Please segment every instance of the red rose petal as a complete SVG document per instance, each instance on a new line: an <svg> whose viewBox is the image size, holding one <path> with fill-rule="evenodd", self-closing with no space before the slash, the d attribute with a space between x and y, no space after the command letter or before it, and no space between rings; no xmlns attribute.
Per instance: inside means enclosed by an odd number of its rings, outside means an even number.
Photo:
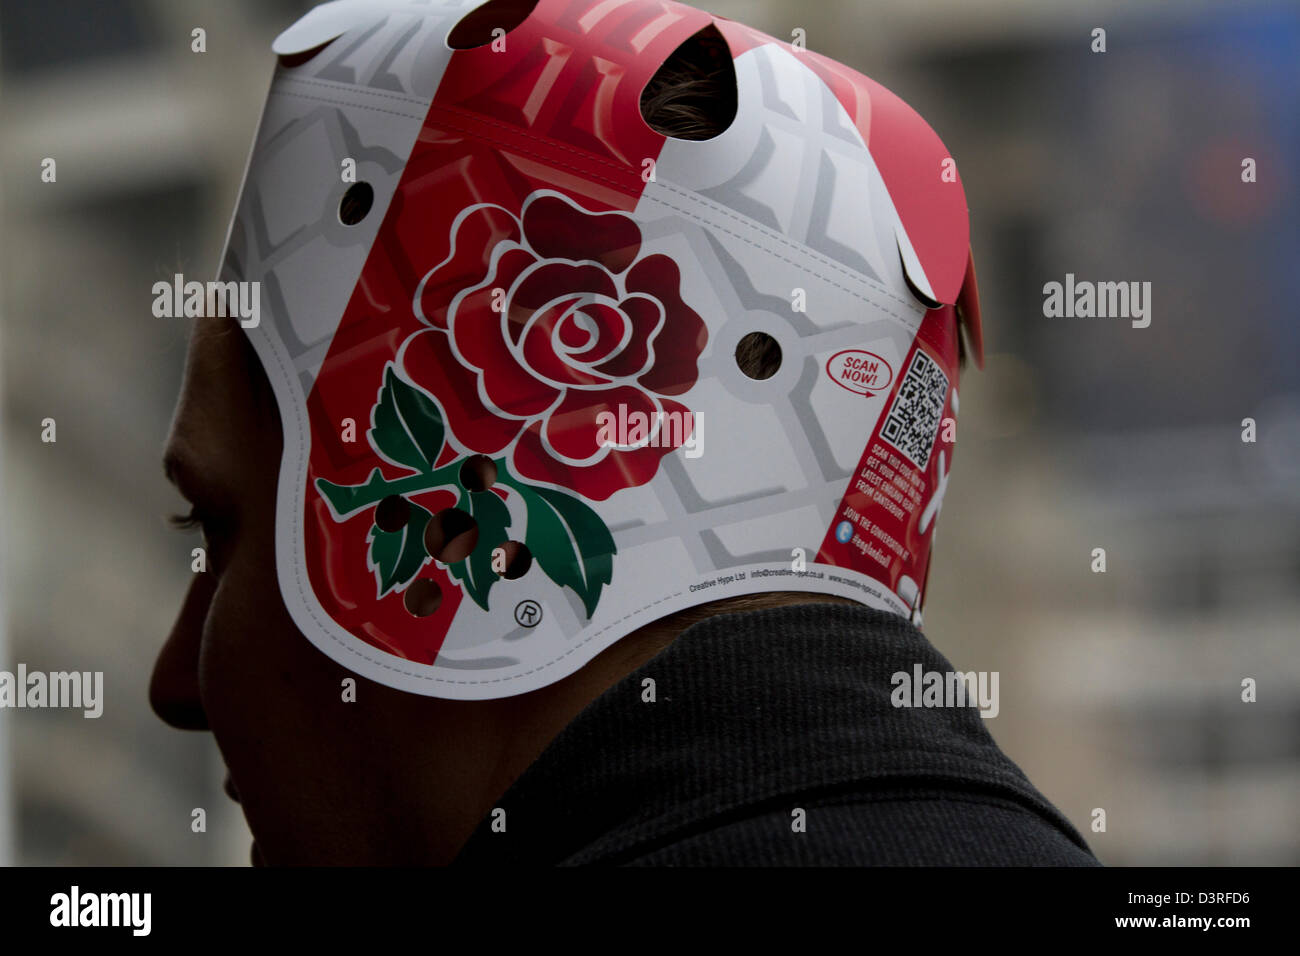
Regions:
<svg viewBox="0 0 1300 956"><path fill-rule="evenodd" d="M592 338L592 334L589 328L584 327L579 320L580 313L574 310L571 303L566 303L559 324L559 335L560 345L571 352L586 346Z"/></svg>
<svg viewBox="0 0 1300 956"><path fill-rule="evenodd" d="M479 284L487 272L491 252L499 242L522 239L518 222L505 211L495 207L481 207L467 214L455 234L453 250L449 259L435 268L428 276L420 290L419 306L425 320L439 328L446 328L447 309L455 296L464 289Z"/></svg>
<svg viewBox="0 0 1300 956"><path fill-rule="evenodd" d="M536 416L552 406L562 390L538 378L535 374L519 365L511 355L508 366L505 362L484 368L481 373L485 391L489 400L505 414L525 418Z"/></svg>
<svg viewBox="0 0 1300 956"><path fill-rule="evenodd" d="M546 260L524 275L510 301L511 321L525 324L532 313L548 305L558 298L577 293L592 296L603 296L615 301L618 297L617 289L608 271L600 266L588 264L582 265Z"/></svg>
<svg viewBox="0 0 1300 956"><path fill-rule="evenodd" d="M636 375L645 370L649 358L650 344L655 335L655 330L663 317L659 304L647 298L638 296L623 300L621 307L632 327L630 339L624 349L597 367L598 371L615 378Z"/></svg>
<svg viewBox="0 0 1300 956"><path fill-rule="evenodd" d="M523 231L529 246L545 259L590 260L598 262L614 273L622 272L634 261L640 249L640 231L635 221L621 213L589 214L561 198L553 196L542 196L529 203L523 214Z"/></svg>
<svg viewBox="0 0 1300 956"><path fill-rule="evenodd" d="M403 369L410 380L435 396L446 415L448 427L459 443L479 453L495 454L510 443L518 433L523 423L516 420L504 419L485 408L478 398L477 378L473 371L464 367L451 352L446 333L431 329L416 334L407 342L403 356Z"/></svg>
<svg viewBox="0 0 1300 956"><path fill-rule="evenodd" d="M462 298L450 320L452 325L461 327L465 334L455 330L457 346L466 358L480 368L500 357L498 351L489 342L481 352L474 344L483 331L478 327L487 320L499 329L502 317L508 310L508 293L518 277L537 264L535 256L525 249L509 249L498 258L494 272L483 281L482 287ZM460 318L465 316L465 325L461 326ZM500 307L503 311L497 311L494 306ZM501 339L499 331L495 338Z"/></svg>
<svg viewBox="0 0 1300 956"><path fill-rule="evenodd" d="M679 395L689 390L695 383L698 374L697 361L708 339L707 327L698 314L685 304L680 295L680 274L674 261L663 255L653 255L639 261L627 274L626 285L629 293L640 292L658 300L665 308L665 323L652 342L655 354L654 366L637 380L648 389L663 395Z"/></svg>
<svg viewBox="0 0 1300 956"><path fill-rule="evenodd" d="M473 291L462 299L450 319L452 335L460 355L473 367L480 370L488 400L507 415L527 418L541 413L551 406L560 393L558 389L542 381L520 363L506 341L503 326L503 314L492 309L495 286L485 286ZM531 266L532 254L522 250L512 250L501 257L499 270L504 276L522 270L525 259Z"/></svg>
<svg viewBox="0 0 1300 956"><path fill-rule="evenodd" d="M610 355L621 343L628 326L628 320L620 310L604 303L589 302L578 306L575 312L584 315L595 328L595 335L591 340L591 344L580 352L576 352L570 355L570 360L589 365L600 361ZM579 342L579 347L585 343Z"/></svg>
<svg viewBox="0 0 1300 956"><path fill-rule="evenodd" d="M522 433L514 453L513 462L516 474L527 479L547 482L571 489L583 498L602 502L621 489L643 485L653 478L663 457L675 450L667 447L646 447L630 451L612 451L592 466L569 466L552 458L541 442L539 424L535 423ZM674 401L664 401L664 411L690 415L689 410Z"/></svg>
<svg viewBox="0 0 1300 956"><path fill-rule="evenodd" d="M625 420L638 411L647 416L648 422L645 438L652 433L658 408L652 399L638 389L626 385L597 391L569 390L545 423L545 435L551 446L560 454L572 459L586 460L601 452L601 445L597 440L601 427L596 418L603 412L609 412L620 420ZM620 416L620 406L626 407Z"/></svg>
<svg viewBox="0 0 1300 956"><path fill-rule="evenodd" d="M522 343L523 359L528 369L532 372L562 386L598 386L608 383L605 377L592 374L574 366L554 350L553 336L556 326L573 307L573 301L562 301L536 317L526 333Z"/></svg>

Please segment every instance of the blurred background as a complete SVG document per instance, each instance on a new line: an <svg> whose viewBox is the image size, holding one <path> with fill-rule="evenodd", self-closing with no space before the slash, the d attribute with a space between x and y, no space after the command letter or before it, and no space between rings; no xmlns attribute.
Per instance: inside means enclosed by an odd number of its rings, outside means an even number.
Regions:
<svg viewBox="0 0 1300 956"><path fill-rule="evenodd" d="M970 205L989 356L986 371L963 379L960 449L945 506L925 614L925 632L958 668L1001 672L1001 714L988 724L996 739L1110 864L1300 864L1300 229L1300 5L1237 0L1068 4L998 0L716 0L699 5L785 38L802 27L810 48L847 62L900 94L935 127L958 162ZM182 508L157 464L182 370L188 323L151 316L152 282L179 273L213 276L272 71L271 39L313 5L295 0L0 0L0 498L0 669L103 670L107 705L99 721L72 710L0 710L0 864L246 864L250 839L238 808L221 793L222 768L211 737L167 729L147 707L149 669L188 585L191 537L168 529L162 516ZM1077 278L1151 282L1154 318L1145 330L1120 319L1044 319L1043 283ZM190 832L191 810L207 809L208 833ZM207 53L190 52L193 28L207 30ZM1258 702L1241 702L1242 679L1258 681ZM43 158L57 159L57 183L41 182ZM57 420L57 443L41 443L43 418ZM1093 548L1106 549L1107 573L1091 572ZM1106 29L1107 53L1092 53L1093 28ZM1241 182L1244 158L1257 161L1258 182ZM1106 833L1090 830L1094 807L1107 811ZM1242 442L1242 419L1257 422L1257 442Z"/></svg>

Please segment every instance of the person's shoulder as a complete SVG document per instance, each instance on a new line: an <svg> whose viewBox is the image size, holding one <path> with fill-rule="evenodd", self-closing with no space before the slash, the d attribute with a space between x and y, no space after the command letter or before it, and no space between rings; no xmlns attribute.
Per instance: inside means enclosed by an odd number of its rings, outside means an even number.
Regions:
<svg viewBox="0 0 1300 956"><path fill-rule="evenodd" d="M688 833L619 862L636 866L1011 866L1096 867L1102 864L1057 825L1018 802L995 794L949 789L915 789L882 788L829 798L787 801L788 806L774 807L740 817L703 821Z"/></svg>

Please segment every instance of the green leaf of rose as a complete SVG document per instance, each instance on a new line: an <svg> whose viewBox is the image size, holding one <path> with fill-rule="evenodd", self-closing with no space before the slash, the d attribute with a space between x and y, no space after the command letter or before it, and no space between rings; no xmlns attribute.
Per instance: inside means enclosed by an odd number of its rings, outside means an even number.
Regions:
<svg viewBox="0 0 1300 956"><path fill-rule="evenodd" d="M432 513L411 501L408 522L401 530L389 532L384 531L376 525L372 526L370 533L371 548L369 555L368 566L375 571L381 598L393 589L410 583L418 574L428 556L424 543L424 534Z"/></svg>
<svg viewBox="0 0 1300 956"><path fill-rule="evenodd" d="M332 508L337 520L343 520L361 508L375 503L388 493L386 489L390 484L384 478L379 468L375 467L365 483L352 486L340 485L322 478L316 479L316 487Z"/></svg>
<svg viewBox="0 0 1300 956"><path fill-rule="evenodd" d="M615 546L612 536L599 515L579 499L563 492L534 486L508 478L508 486L518 491L526 504L528 520L525 544L544 572L558 584L572 588L582 601L589 617L593 614L603 587L612 580Z"/></svg>
<svg viewBox="0 0 1300 956"><path fill-rule="evenodd" d="M463 491L457 506L475 519L479 532L475 549L463 560L447 566L452 577L463 583L467 593L483 610L488 610L488 592L499 577L492 567L492 551L507 540L510 521L509 510L497 495L489 491L473 492Z"/></svg>
<svg viewBox="0 0 1300 956"><path fill-rule="evenodd" d="M385 367L384 383L373 411L373 425L368 434L372 446L387 458L419 472L431 472L444 444L445 427L439 407L426 393L398 378L391 363Z"/></svg>

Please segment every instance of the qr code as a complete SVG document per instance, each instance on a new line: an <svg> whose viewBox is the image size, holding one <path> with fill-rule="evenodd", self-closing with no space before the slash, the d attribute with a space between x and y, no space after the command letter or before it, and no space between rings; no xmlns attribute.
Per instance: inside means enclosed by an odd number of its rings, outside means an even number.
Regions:
<svg viewBox="0 0 1300 956"><path fill-rule="evenodd" d="M927 467L947 395L949 380L941 368L927 354L917 349L887 415L881 436L900 451L905 457L922 471Z"/></svg>

